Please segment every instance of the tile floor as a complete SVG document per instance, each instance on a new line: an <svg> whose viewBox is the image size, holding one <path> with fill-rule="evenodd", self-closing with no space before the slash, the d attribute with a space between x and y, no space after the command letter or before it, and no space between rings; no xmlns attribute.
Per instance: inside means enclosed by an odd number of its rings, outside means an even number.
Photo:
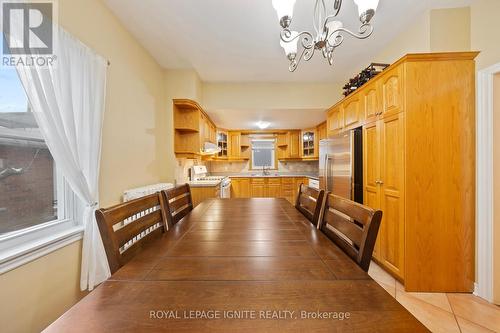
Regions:
<svg viewBox="0 0 500 333"><path fill-rule="evenodd" d="M500 332L500 307L489 303L471 294L437 293L413 293L405 292L403 286L391 276L383 270L376 264L373 261L370 266L369 275L430 330L435 333L443 332L450 333L458 332L465 333L488 332Z"/></svg>

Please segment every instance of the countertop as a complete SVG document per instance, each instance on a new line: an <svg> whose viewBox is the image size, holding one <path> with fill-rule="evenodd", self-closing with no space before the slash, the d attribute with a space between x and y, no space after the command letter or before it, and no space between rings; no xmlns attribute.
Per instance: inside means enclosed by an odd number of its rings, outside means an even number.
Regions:
<svg viewBox="0 0 500 333"><path fill-rule="evenodd" d="M309 173L279 173L272 172L268 175L262 175L262 173L256 172L252 173L213 173L213 175L223 175L227 176L231 178L271 178L298 177L306 177L312 179L319 180L319 176L317 174Z"/></svg>

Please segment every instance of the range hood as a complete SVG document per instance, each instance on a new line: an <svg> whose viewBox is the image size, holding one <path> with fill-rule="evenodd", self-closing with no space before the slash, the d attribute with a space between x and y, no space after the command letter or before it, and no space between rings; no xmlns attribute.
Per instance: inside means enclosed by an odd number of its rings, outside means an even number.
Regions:
<svg viewBox="0 0 500 333"><path fill-rule="evenodd" d="M221 148L217 147L219 146L210 142L205 142L203 148L201 152L201 155L211 155L218 154L221 150Z"/></svg>

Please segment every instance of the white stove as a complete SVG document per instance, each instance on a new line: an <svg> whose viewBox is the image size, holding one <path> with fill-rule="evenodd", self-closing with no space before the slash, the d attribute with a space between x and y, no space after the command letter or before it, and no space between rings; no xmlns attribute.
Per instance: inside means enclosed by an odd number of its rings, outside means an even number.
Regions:
<svg viewBox="0 0 500 333"><path fill-rule="evenodd" d="M206 166L193 166L191 169L191 181L188 183L192 186L220 186L220 198L230 198L230 192L231 180L226 176L212 176L208 175L208 172Z"/></svg>

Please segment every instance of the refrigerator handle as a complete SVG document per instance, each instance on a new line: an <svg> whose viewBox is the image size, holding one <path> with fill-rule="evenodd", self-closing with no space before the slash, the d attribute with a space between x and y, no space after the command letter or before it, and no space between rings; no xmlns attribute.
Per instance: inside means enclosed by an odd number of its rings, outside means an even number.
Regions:
<svg viewBox="0 0 500 333"><path fill-rule="evenodd" d="M328 190L328 179L329 163L328 165L329 159L329 155L327 154L325 154L325 176L324 174L325 180L325 191L327 194Z"/></svg>

